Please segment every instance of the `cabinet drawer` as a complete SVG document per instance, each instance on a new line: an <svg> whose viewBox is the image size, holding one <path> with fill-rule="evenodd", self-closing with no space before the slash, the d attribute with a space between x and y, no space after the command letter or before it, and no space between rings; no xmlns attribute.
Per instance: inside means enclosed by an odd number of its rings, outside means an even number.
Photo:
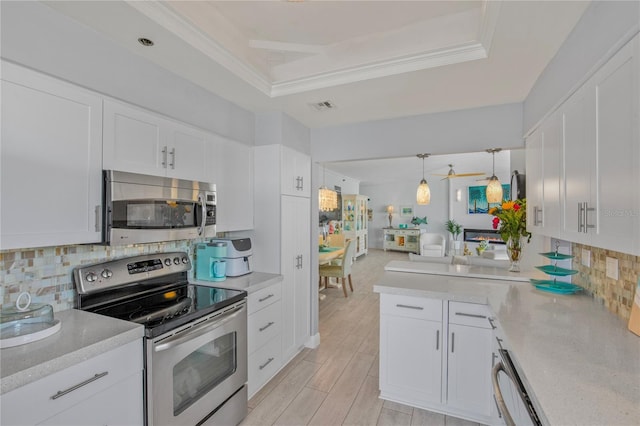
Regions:
<svg viewBox="0 0 640 426"><path fill-rule="evenodd" d="M381 314L386 314L435 321L442 321L442 300L408 296L383 294L382 293L380 303Z"/></svg>
<svg viewBox="0 0 640 426"><path fill-rule="evenodd" d="M481 304L458 302L451 301L449 304L449 323L454 324L465 325L484 328L491 329L492 327L488 319L491 315L488 306Z"/></svg>
<svg viewBox="0 0 640 426"><path fill-rule="evenodd" d="M275 284L248 295L248 315L250 315L277 301L281 298L282 287L282 283L280 282Z"/></svg>
<svg viewBox="0 0 640 426"><path fill-rule="evenodd" d="M2 415L0 424L35 424L49 418L110 387L129 376L140 373L143 368L142 356L143 352L141 340L137 340L63 370L2 395ZM57 396L59 391L63 392L71 390L67 393ZM140 392L142 395L142 383L139 382ZM83 385L72 390L76 385ZM56 399L51 398L56 395Z"/></svg>
<svg viewBox="0 0 640 426"><path fill-rule="evenodd" d="M253 314L248 317L248 351L250 355L253 352L281 333L282 312L281 303L282 302L278 301Z"/></svg>
<svg viewBox="0 0 640 426"><path fill-rule="evenodd" d="M249 397L259 390L271 377L273 377L280 368L282 363L282 343L279 335L273 339L248 357L248 377Z"/></svg>

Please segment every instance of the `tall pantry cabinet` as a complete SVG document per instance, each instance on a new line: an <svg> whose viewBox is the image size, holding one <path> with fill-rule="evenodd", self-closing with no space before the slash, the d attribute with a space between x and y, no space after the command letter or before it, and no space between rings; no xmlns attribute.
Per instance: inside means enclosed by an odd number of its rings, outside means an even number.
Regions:
<svg viewBox="0 0 640 426"><path fill-rule="evenodd" d="M284 278L282 285L282 359L285 364L303 347L310 337L310 297L311 257L310 226L311 222L310 207L310 198L311 166L310 157L285 146L277 144L255 147L254 201L256 207L254 241L254 268L261 271L282 274Z"/></svg>

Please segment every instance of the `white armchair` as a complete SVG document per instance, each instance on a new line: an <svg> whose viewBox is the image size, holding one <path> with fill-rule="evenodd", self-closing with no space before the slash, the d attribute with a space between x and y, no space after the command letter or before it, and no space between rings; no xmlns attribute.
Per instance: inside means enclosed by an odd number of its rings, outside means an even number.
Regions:
<svg viewBox="0 0 640 426"><path fill-rule="evenodd" d="M440 234L432 233L422 233L420 237L420 256L437 257L444 257L446 248L446 241L444 236Z"/></svg>

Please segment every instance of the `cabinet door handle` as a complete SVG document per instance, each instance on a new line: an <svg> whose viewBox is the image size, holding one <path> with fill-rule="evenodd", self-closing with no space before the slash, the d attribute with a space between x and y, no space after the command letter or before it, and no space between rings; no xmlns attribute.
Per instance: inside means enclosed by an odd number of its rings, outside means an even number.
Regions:
<svg viewBox="0 0 640 426"><path fill-rule="evenodd" d="M495 365L495 361L497 358L498 357L494 351L492 354L492 361L491 366L493 367Z"/></svg>
<svg viewBox="0 0 640 426"><path fill-rule="evenodd" d="M441 331L437 330L436 335L436 351L440 350L439 349L439 342L440 338L439 336L440 332Z"/></svg>
<svg viewBox="0 0 640 426"><path fill-rule="evenodd" d="M415 306L400 304L396 304L396 306L400 308L404 308L418 310L423 310L424 308L419 306Z"/></svg>
<svg viewBox="0 0 640 426"><path fill-rule="evenodd" d="M59 398L84 386L99 379L108 375L108 371L103 372L95 374L94 376L88 379L65 390L59 391L54 395L49 398L54 400Z"/></svg>
<svg viewBox="0 0 640 426"><path fill-rule="evenodd" d="M162 158L162 167L166 169L167 167L167 152L168 154L167 146L164 146L162 150L161 151L163 157Z"/></svg>
<svg viewBox="0 0 640 426"><path fill-rule="evenodd" d="M261 332L267 329L271 326L275 324L274 322L269 322L268 324L263 327L259 328L260 333Z"/></svg>
<svg viewBox="0 0 640 426"><path fill-rule="evenodd" d="M100 205L96 205L95 208L95 229L96 233L101 231L102 219L102 206Z"/></svg>
<svg viewBox="0 0 640 426"><path fill-rule="evenodd" d="M272 357L268 359L264 364L259 366L259 370L261 370L263 369L275 359Z"/></svg>
<svg viewBox="0 0 640 426"><path fill-rule="evenodd" d="M502 339L498 337L496 337L496 339L500 348L500 349L504 349L502 345L503 339Z"/></svg>
<svg viewBox="0 0 640 426"><path fill-rule="evenodd" d="M592 212L596 210L593 208L588 207L588 202L585 202L584 205L584 223L583 221L584 227L584 232L587 233L588 229L592 229L596 227L595 225L590 225L588 221L588 212Z"/></svg>
<svg viewBox="0 0 640 426"><path fill-rule="evenodd" d="M492 329L496 329L497 328L494 323L493 320L493 318L489 317L488 320Z"/></svg>
<svg viewBox="0 0 640 426"><path fill-rule="evenodd" d="M259 302L263 302L267 300L272 297L274 297L274 294L270 294L265 297L258 300Z"/></svg>
<svg viewBox="0 0 640 426"><path fill-rule="evenodd" d="M479 318L486 319L487 317L483 315L475 314L471 314L459 312L456 312L455 315L460 316L476 318Z"/></svg>
<svg viewBox="0 0 640 426"><path fill-rule="evenodd" d="M453 331L451 334L451 353L454 353L455 334Z"/></svg>
<svg viewBox="0 0 640 426"><path fill-rule="evenodd" d="M578 205L578 232L584 232L584 225L583 221L584 215L583 209L584 211L584 207L583 203L579 202Z"/></svg>
<svg viewBox="0 0 640 426"><path fill-rule="evenodd" d="M175 169L175 157L176 159L175 150L176 152L175 147L171 149L170 153L172 157L171 163L168 165L172 168L170 169Z"/></svg>

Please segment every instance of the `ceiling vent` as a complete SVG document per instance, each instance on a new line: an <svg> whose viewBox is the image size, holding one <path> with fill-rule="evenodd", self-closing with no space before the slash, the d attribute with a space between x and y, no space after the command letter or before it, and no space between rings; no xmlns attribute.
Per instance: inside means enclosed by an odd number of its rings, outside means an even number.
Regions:
<svg viewBox="0 0 640 426"><path fill-rule="evenodd" d="M319 111L325 111L336 108L336 105L330 101L326 101L318 102L309 104L310 106Z"/></svg>

